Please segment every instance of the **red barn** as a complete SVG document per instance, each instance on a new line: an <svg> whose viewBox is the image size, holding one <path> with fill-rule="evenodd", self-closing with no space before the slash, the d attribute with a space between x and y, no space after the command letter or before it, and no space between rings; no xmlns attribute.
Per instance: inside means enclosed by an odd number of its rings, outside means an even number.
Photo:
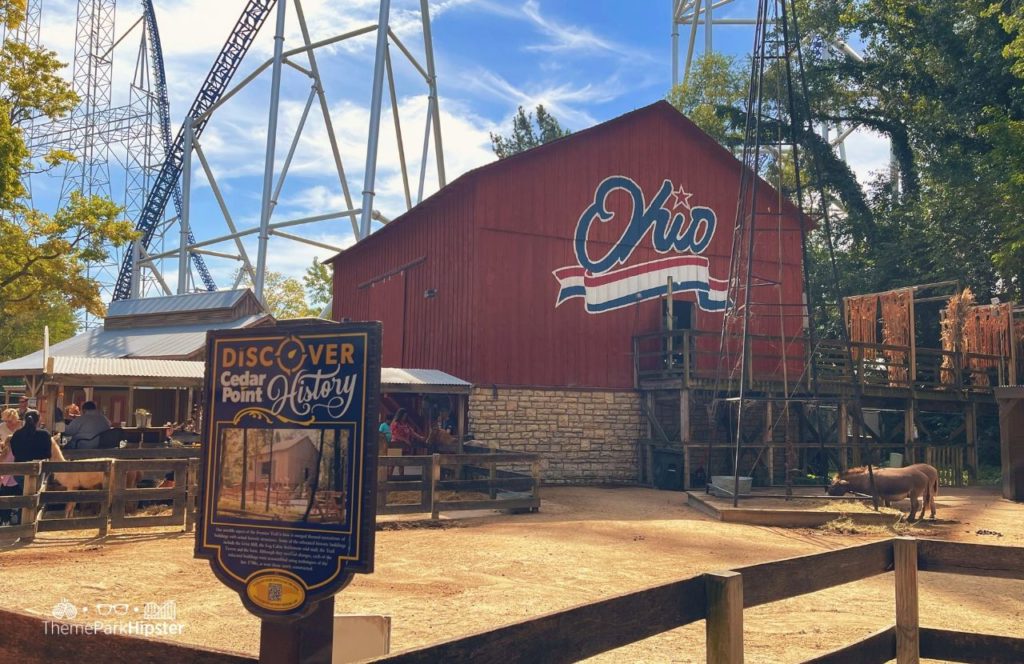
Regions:
<svg viewBox="0 0 1024 664"><path fill-rule="evenodd" d="M658 102L565 138L468 172L421 204L334 258L334 317L383 321L384 366L440 368L477 385L470 404L471 431L503 446L549 453L548 479L569 481L634 480L637 473L636 441L646 429L634 384L633 335L661 330L667 279L674 280L675 325L717 333L722 326L741 163L666 102ZM780 231L757 243L753 270L761 286L751 291L755 302L771 306L772 313L755 316L751 331L790 337L799 334L804 321L799 315L779 316L778 311L797 313L804 294L797 210L788 204L781 215L771 207L780 197L773 193L759 197ZM761 362L779 364L769 345L760 349Z"/></svg>

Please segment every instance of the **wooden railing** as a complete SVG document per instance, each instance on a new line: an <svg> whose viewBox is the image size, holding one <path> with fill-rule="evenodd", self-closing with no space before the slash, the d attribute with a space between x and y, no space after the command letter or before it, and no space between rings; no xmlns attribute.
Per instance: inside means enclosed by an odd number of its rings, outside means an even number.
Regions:
<svg viewBox="0 0 1024 664"><path fill-rule="evenodd" d="M811 361L821 387L834 390L851 389L856 383L862 388L891 388L946 391L959 390L989 392L993 386L1012 384L1017 378L1011 357L876 343L851 342L848 347L841 340L819 339L808 356L809 342L805 337L782 338L768 335L750 335L746 343L753 356L746 379L749 386L782 380L782 362L786 362L789 383L810 388L811 372L805 370ZM679 379L685 387L735 387L739 379L737 369L743 344L739 337L729 336L723 339L719 333L693 330L637 334L633 339L634 374L637 388L644 380Z"/></svg>
<svg viewBox="0 0 1024 664"><path fill-rule="evenodd" d="M374 661L405 664L443 661L449 663L499 661L509 664L538 662L555 663L579 661L703 619L706 623L706 661L716 664L743 662L743 609L814 592L893 571L896 590L895 623L857 642L832 651L809 661L832 664L841 662L880 663L896 658L898 664L917 662L920 657L962 662L1024 661L1024 639L919 627L917 571L952 573L1024 580L1024 548L898 538L853 547L700 575L617 596L423 648L397 653Z"/></svg>
<svg viewBox="0 0 1024 664"><path fill-rule="evenodd" d="M430 513L436 520L440 511L494 509L538 509L540 505L541 462L540 455L467 445L463 454L435 454L428 456L381 456L378 483L378 514ZM392 493L400 493L406 498L410 492L419 495L415 502L391 501Z"/></svg>
<svg viewBox="0 0 1024 664"><path fill-rule="evenodd" d="M20 525L0 527L0 534L31 541L38 532L96 529L101 536L106 534L109 528L128 528L182 525L187 532L193 531L197 503L199 459L164 459L118 460L109 458L71 461L42 461L0 464L0 475L23 476L23 495L0 497L0 509L20 509ZM72 490L48 490L43 479L51 473L84 473L99 473L103 476L101 488ZM146 488L128 487L127 476L129 472L149 474L162 479L168 472L174 476L174 488ZM50 505L64 505L71 502L76 503L76 508L85 505L98 505L98 513L92 516L57 516L45 509ZM131 511L141 502L171 500L171 513L167 515L131 515Z"/></svg>

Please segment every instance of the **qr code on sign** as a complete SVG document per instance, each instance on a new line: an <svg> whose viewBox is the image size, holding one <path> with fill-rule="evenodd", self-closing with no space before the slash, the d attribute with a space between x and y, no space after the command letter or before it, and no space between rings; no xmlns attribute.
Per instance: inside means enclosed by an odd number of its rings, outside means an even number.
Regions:
<svg viewBox="0 0 1024 664"><path fill-rule="evenodd" d="M269 583L267 587L268 587L268 601L275 602L281 601L282 597L282 585L279 583Z"/></svg>

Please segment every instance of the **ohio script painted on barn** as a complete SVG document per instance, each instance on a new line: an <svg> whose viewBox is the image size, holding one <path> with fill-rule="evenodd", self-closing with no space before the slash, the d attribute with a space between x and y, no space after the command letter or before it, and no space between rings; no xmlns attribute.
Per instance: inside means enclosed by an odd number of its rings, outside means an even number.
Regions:
<svg viewBox="0 0 1024 664"><path fill-rule="evenodd" d="M196 556L209 559L215 575L239 593L248 609L259 616L297 616L306 613L315 602L338 591L355 572L372 572L375 511L376 424L380 374L380 323L288 325L252 330L209 331L207 344L205 433L200 527L197 533Z"/></svg>
<svg viewBox="0 0 1024 664"><path fill-rule="evenodd" d="M709 259L702 255L715 235L718 217L710 207L691 205L693 194L665 179L648 204L641 186L629 177L618 175L606 178L596 188L593 201L578 218L574 235L574 251L578 264L557 269L553 273L559 286L556 307L573 298L583 298L587 313L602 313L665 295L671 277L673 293L695 292L699 308L708 311L722 311L727 305L727 281L712 277ZM631 202L628 220L619 239L608 248L600 247L593 254L588 239L593 224L619 221L616 213L609 208L608 199L616 191L626 192ZM651 261L626 265L642 242L650 242L656 252L667 257Z"/></svg>

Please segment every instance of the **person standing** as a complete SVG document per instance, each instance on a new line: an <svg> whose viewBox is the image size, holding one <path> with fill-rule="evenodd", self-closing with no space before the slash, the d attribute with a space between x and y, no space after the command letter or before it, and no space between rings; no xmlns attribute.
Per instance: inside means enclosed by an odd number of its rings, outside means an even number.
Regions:
<svg viewBox="0 0 1024 664"><path fill-rule="evenodd" d="M10 447L10 439L17 430L22 427L17 408L9 408L0 413L0 463L9 463L14 461L14 457ZM0 496L8 496L21 495L18 483L12 475L0 475ZM7 525L17 525L19 521L20 509L0 509L0 524Z"/></svg>
<svg viewBox="0 0 1024 664"><path fill-rule="evenodd" d="M49 432L45 429L39 427L40 416L37 410L29 409L25 414L23 425L10 439L10 446L15 462L23 462L39 460L49 460L51 456L52 444Z"/></svg>
<svg viewBox="0 0 1024 664"><path fill-rule="evenodd" d="M392 444L402 448L403 452L407 454L417 452L416 443L425 444L425 438L413 429L408 420L408 414L404 408L399 408L391 422Z"/></svg>
<svg viewBox="0 0 1024 664"><path fill-rule="evenodd" d="M64 434L71 441L67 444L70 449L96 449L99 445L99 435L111 428L110 422L97 408L93 401L86 401L82 406L82 414L66 426Z"/></svg>
<svg viewBox="0 0 1024 664"><path fill-rule="evenodd" d="M29 400L27 396L23 395L19 398L18 411L19 419L23 421L25 417L25 415L29 409Z"/></svg>

